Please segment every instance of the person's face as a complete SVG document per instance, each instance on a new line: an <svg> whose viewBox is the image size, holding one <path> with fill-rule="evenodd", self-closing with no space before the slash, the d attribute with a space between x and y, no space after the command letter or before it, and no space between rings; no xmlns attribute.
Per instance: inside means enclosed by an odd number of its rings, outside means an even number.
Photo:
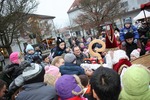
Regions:
<svg viewBox="0 0 150 100"><path fill-rule="evenodd" d="M55 66L60 67L62 65L64 65L64 59L59 59L59 62L56 63Z"/></svg>
<svg viewBox="0 0 150 100"><path fill-rule="evenodd" d="M29 49L28 54L33 54L34 52L34 50L30 50Z"/></svg>
<svg viewBox="0 0 150 100"><path fill-rule="evenodd" d="M44 62L49 63L50 61L49 57L46 57L44 60Z"/></svg>
<svg viewBox="0 0 150 100"><path fill-rule="evenodd" d="M6 89L6 85L4 85L2 89L0 91L0 97L3 97L5 95Z"/></svg>
<svg viewBox="0 0 150 100"><path fill-rule="evenodd" d="M62 49L66 48L65 47L65 43L63 42L59 44L59 47Z"/></svg>
<svg viewBox="0 0 150 100"><path fill-rule="evenodd" d="M81 51L79 47L75 47L74 50L74 54L78 56L79 54L80 56Z"/></svg>
<svg viewBox="0 0 150 100"><path fill-rule="evenodd" d="M80 47L83 48L84 46L84 44L82 43L80 43Z"/></svg>
<svg viewBox="0 0 150 100"><path fill-rule="evenodd" d="M129 38L125 40L128 42L127 43L131 44L133 42L133 38Z"/></svg>
<svg viewBox="0 0 150 100"><path fill-rule="evenodd" d="M128 23L124 25L126 26L124 27L128 28L132 25Z"/></svg>

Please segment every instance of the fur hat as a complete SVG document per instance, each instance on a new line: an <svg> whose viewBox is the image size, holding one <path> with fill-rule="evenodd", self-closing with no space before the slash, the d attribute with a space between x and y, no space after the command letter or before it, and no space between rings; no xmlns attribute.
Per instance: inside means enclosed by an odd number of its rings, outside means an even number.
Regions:
<svg viewBox="0 0 150 100"><path fill-rule="evenodd" d="M73 63L76 59L76 56L75 55L71 53L66 53L68 54L65 54L64 58L65 62L69 63Z"/></svg>
<svg viewBox="0 0 150 100"><path fill-rule="evenodd" d="M19 52L14 52L10 54L9 59L12 63L19 64Z"/></svg>
<svg viewBox="0 0 150 100"><path fill-rule="evenodd" d="M132 55L136 57L137 58L139 58L141 49L135 49L131 52L130 57Z"/></svg>
<svg viewBox="0 0 150 100"><path fill-rule="evenodd" d="M126 71L123 76L123 85L124 87L120 94L120 98L124 100L150 100L150 90L149 86L150 80L150 75L146 69L144 69L144 66L136 64L132 65L130 68L129 67Z"/></svg>
<svg viewBox="0 0 150 100"><path fill-rule="evenodd" d="M56 82L55 86L57 94L60 96L61 100L66 100L75 96L77 96L81 95L84 91L83 90L83 86L81 84L79 77L75 75L64 75L60 77Z"/></svg>
<svg viewBox="0 0 150 100"><path fill-rule="evenodd" d="M132 24L132 22L131 18L126 18L124 22L124 24Z"/></svg>
<svg viewBox="0 0 150 100"><path fill-rule="evenodd" d="M30 50L34 50L33 46L30 44L29 43L26 47L26 52L28 52Z"/></svg>
<svg viewBox="0 0 150 100"><path fill-rule="evenodd" d="M58 47L60 43L64 42L64 40L63 40L59 37L57 37L57 45Z"/></svg>
<svg viewBox="0 0 150 100"><path fill-rule="evenodd" d="M23 73L22 74L22 75L24 79L26 84L34 83L39 82L43 82L44 80L44 76L45 72L44 68L40 65L35 63L31 63L31 66L24 69Z"/></svg>

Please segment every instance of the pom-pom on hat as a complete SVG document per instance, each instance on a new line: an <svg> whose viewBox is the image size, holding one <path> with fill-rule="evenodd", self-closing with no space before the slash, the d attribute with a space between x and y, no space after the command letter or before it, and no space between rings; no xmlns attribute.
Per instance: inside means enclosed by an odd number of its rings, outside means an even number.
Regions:
<svg viewBox="0 0 150 100"><path fill-rule="evenodd" d="M69 63L73 63L76 59L76 56L75 55L71 53L66 53L68 54L65 54L64 58L65 62Z"/></svg>
<svg viewBox="0 0 150 100"><path fill-rule="evenodd" d="M28 52L30 50L34 50L33 46L30 44L29 43L26 47L26 52Z"/></svg>
<svg viewBox="0 0 150 100"><path fill-rule="evenodd" d="M12 63L19 64L19 52L14 52L10 54L9 59Z"/></svg>
<svg viewBox="0 0 150 100"><path fill-rule="evenodd" d="M60 96L61 100L66 100L75 96L77 96L81 95L84 91L83 90L83 86L81 84L79 77L75 75L64 75L60 77L56 82L55 86L57 94Z"/></svg>
<svg viewBox="0 0 150 100"><path fill-rule="evenodd" d="M60 43L61 43L65 41L63 40L59 37L57 37L57 43L56 41L57 45L58 47Z"/></svg>

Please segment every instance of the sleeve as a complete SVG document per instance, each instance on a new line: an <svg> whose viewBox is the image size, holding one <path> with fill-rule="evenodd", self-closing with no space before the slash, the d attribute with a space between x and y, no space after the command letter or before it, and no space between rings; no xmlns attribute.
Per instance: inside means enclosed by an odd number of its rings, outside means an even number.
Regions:
<svg viewBox="0 0 150 100"><path fill-rule="evenodd" d="M123 33L124 29L121 29L120 32L120 39L122 43L125 39L124 36L124 31Z"/></svg>
<svg viewBox="0 0 150 100"><path fill-rule="evenodd" d="M133 26L134 39L139 39L139 34L137 28Z"/></svg>

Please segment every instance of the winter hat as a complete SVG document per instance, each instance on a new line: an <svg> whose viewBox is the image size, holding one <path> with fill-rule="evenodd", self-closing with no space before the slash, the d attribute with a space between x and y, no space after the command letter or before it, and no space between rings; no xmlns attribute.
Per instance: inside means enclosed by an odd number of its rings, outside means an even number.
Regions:
<svg viewBox="0 0 150 100"><path fill-rule="evenodd" d="M19 63L19 52L14 52L10 54L9 59L12 63L20 64Z"/></svg>
<svg viewBox="0 0 150 100"><path fill-rule="evenodd" d="M135 49L131 52L130 57L132 55L136 57L137 58L139 58L141 49Z"/></svg>
<svg viewBox="0 0 150 100"><path fill-rule="evenodd" d="M125 39L133 38L134 36L135 35L131 32L127 32L124 37L125 37Z"/></svg>
<svg viewBox="0 0 150 100"><path fill-rule="evenodd" d="M60 75L59 68L55 66L50 65L52 66L45 66L45 70L44 81L46 84L54 86L55 83L59 77L58 76Z"/></svg>
<svg viewBox="0 0 150 100"><path fill-rule="evenodd" d="M126 18L124 22L124 24L132 24L132 22L131 18Z"/></svg>
<svg viewBox="0 0 150 100"><path fill-rule="evenodd" d="M26 52L28 52L30 50L34 50L33 46L30 44L29 43L26 47Z"/></svg>
<svg viewBox="0 0 150 100"><path fill-rule="evenodd" d="M39 82L43 82L44 80L44 76L45 72L44 68L40 65L35 63L31 63L31 66L24 69L23 73L22 74L23 77L26 84L35 83Z"/></svg>
<svg viewBox="0 0 150 100"><path fill-rule="evenodd" d="M57 76L60 72L59 73L59 68L55 66L51 66L53 65L49 66L45 66L45 72L46 74L50 74L54 76Z"/></svg>
<svg viewBox="0 0 150 100"><path fill-rule="evenodd" d="M75 75L64 75L60 77L56 82L55 86L57 94L60 96L61 100L65 100L71 98L75 96L78 96L82 94L83 92L83 86L81 84L79 77Z"/></svg>
<svg viewBox="0 0 150 100"><path fill-rule="evenodd" d="M58 47L60 43L61 43L65 41L63 40L59 37L57 37L57 43L56 41L57 45Z"/></svg>
<svg viewBox="0 0 150 100"><path fill-rule="evenodd" d="M149 86L150 80L150 75L146 69L144 69L144 66L140 65L135 65L137 64L133 65L129 68L126 71L123 76L123 85L124 87L122 91L121 90L120 99L123 100L150 100L150 90Z"/></svg>
<svg viewBox="0 0 150 100"><path fill-rule="evenodd" d="M105 41L106 45L106 51L108 51L112 50L110 51L119 49L118 46L116 38L114 34L114 31L112 25L111 24L107 26L110 27L110 30L106 30L106 38L105 36L106 43Z"/></svg>
<svg viewBox="0 0 150 100"><path fill-rule="evenodd" d="M65 62L69 63L73 63L76 59L76 56L75 55L71 53L66 53L68 54L65 54L64 58Z"/></svg>

